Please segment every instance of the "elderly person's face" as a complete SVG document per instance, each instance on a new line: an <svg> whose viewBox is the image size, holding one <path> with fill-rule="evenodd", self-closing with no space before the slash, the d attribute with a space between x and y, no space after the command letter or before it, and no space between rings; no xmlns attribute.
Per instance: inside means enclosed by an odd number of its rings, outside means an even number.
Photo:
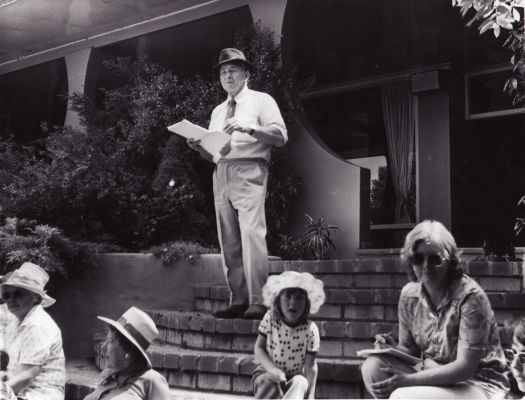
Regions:
<svg viewBox="0 0 525 400"><path fill-rule="evenodd" d="M245 83L249 77L249 72L243 66L236 63L226 63L220 67L219 73L220 75L220 81L223 88L230 96L234 97L243 87Z"/></svg>
<svg viewBox="0 0 525 400"><path fill-rule="evenodd" d="M129 364L129 355L127 356L125 350L117 333L116 333L110 329L108 329L105 343L109 366L107 367L119 370L123 370L127 368Z"/></svg>
<svg viewBox="0 0 525 400"><path fill-rule="evenodd" d="M444 253L440 246L433 242L429 241L421 241L416 247L411 258L412 267L415 275L420 282L425 285L441 285L446 283L448 266L448 262Z"/></svg>
<svg viewBox="0 0 525 400"><path fill-rule="evenodd" d="M520 391L525 393L525 345L519 341L514 337L513 339L512 350L514 354L514 357L511 364L511 371L513 375L516 380L518 387Z"/></svg>
<svg viewBox="0 0 525 400"><path fill-rule="evenodd" d="M1 291L2 289L2 299L6 304L8 309L17 319L22 320L33 307L34 306L39 303L40 299L39 296L29 291L15 286L3 285Z"/></svg>

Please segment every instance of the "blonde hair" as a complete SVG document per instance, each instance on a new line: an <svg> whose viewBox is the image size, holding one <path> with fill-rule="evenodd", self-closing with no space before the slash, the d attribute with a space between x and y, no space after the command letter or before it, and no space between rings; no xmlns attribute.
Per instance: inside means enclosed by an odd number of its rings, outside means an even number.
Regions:
<svg viewBox="0 0 525 400"><path fill-rule="evenodd" d="M412 259L415 250L420 243L435 243L445 255L446 261L448 264L448 275L449 279L456 279L463 276L463 271L460 266L460 252L454 238L451 233L447 230L443 224L438 221L432 220L424 220L418 224L407 234L403 248L401 251L401 263L405 266L409 278L412 282L417 280L412 268Z"/></svg>

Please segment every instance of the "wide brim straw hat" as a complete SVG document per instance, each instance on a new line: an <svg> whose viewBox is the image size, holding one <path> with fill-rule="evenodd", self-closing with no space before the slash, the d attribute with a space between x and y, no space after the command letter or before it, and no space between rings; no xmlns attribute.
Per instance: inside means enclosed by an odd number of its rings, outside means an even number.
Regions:
<svg viewBox="0 0 525 400"><path fill-rule="evenodd" d="M1 287L10 286L20 288L36 294L41 297L42 301L41 302L42 307L49 307L57 301L49 296L44 289L45 286L49 280L49 276L46 271L39 266L30 262L24 262L21 267L3 276L1 280Z"/></svg>
<svg viewBox="0 0 525 400"><path fill-rule="evenodd" d="M151 317L141 310L136 307L131 307L116 321L106 317L98 316L97 318L106 323L112 326L126 338L141 352L150 368L153 366L146 352L147 349L153 340L157 337L159 333Z"/></svg>
<svg viewBox="0 0 525 400"><path fill-rule="evenodd" d="M263 301L266 306L271 308L275 299L283 289L294 288L299 288L304 290L307 294L310 304L310 313L314 314L318 312L320 308L324 303L325 299L324 286L323 282L309 273L292 271L286 271L278 275L271 275L262 289Z"/></svg>
<svg viewBox="0 0 525 400"><path fill-rule="evenodd" d="M245 56L243 52L235 48L226 48L221 50L219 57L218 63L214 66L214 70L217 74L220 67L227 63L238 63L244 65L250 72L253 71L253 65L248 61L247 61Z"/></svg>

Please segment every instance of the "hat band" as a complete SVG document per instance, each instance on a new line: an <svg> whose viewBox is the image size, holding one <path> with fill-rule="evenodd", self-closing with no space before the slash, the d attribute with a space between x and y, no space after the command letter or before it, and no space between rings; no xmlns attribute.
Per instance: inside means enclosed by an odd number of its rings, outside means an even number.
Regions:
<svg viewBox="0 0 525 400"><path fill-rule="evenodd" d="M117 322L131 335L144 350L148 347L150 343L127 319L121 316L118 320Z"/></svg>

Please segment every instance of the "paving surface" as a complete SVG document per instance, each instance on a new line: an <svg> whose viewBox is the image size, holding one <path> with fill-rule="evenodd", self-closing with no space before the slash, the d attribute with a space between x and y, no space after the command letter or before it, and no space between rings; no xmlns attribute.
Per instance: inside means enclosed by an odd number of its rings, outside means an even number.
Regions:
<svg viewBox="0 0 525 400"><path fill-rule="evenodd" d="M95 367L93 363L88 360L71 360L66 363L67 375L68 384L72 384L93 387L96 383L98 378L99 372ZM253 399L253 397L220 393L212 393L200 391L191 391L174 388L170 388L171 400L242 400Z"/></svg>

